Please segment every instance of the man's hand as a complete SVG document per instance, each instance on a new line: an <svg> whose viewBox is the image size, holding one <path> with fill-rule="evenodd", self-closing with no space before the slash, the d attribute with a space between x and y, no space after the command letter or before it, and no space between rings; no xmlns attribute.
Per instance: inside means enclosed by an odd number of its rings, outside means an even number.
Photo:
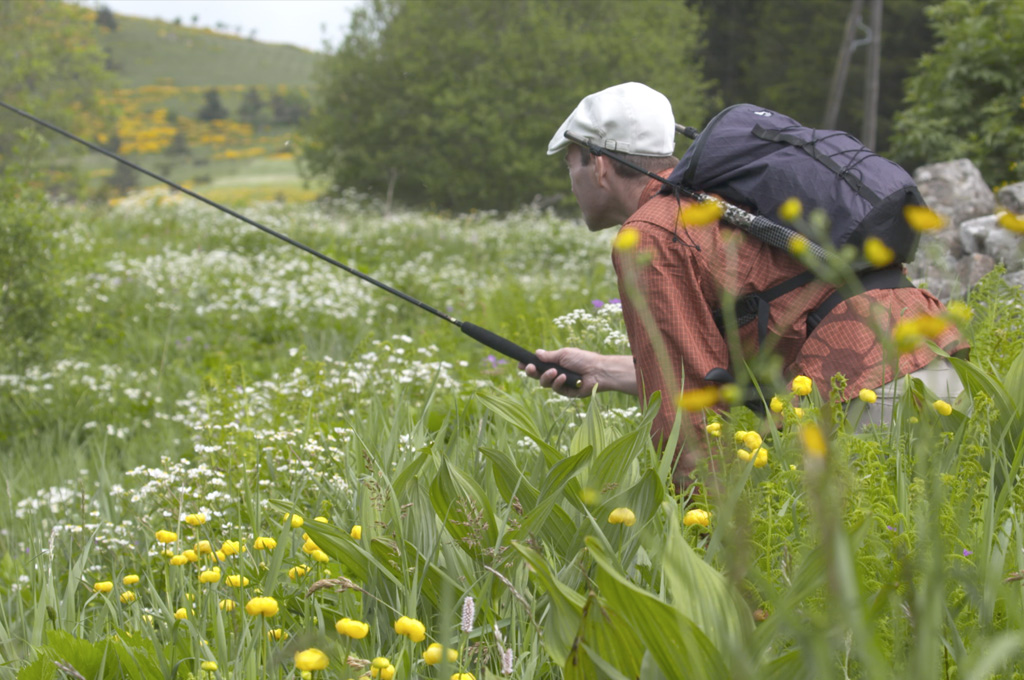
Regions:
<svg viewBox="0 0 1024 680"><path fill-rule="evenodd" d="M567 397L578 398L590 396L597 386L599 391L618 391L636 395L637 391L634 366L631 356L605 355L575 348L563 348L553 351L537 350L536 355L542 361L556 364L568 370L578 373L582 378L582 384L578 389L566 384L566 376L558 373L555 369L550 369L540 375L533 364L519 363L519 369L524 371L528 376L539 380L541 386L552 389L557 393Z"/></svg>

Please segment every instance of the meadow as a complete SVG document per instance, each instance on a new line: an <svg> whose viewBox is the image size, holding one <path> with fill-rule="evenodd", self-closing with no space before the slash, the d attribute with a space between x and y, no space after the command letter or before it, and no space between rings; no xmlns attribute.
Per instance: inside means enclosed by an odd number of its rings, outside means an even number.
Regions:
<svg viewBox="0 0 1024 680"><path fill-rule="evenodd" d="M958 320L975 343L972 363L957 362L968 391L947 409L916 385L900 399L891 426L855 433L856 403L849 414L830 400L830 386L774 385L779 405L764 419L743 408L709 415L705 439L720 475L718 492L677 495L670 485L671 459L649 443L650 415L624 394L570 401L545 390L448 324L188 198L152 189L101 207L71 203L50 206L37 217L53 258L47 333L0 370L0 457L5 479L0 514L0 678L624 678L1024 678L1024 534L1019 477L1024 455L1024 294L991 275L974 290ZM547 212L452 215L385 211L374 201L350 193L340 199L307 204L255 203L244 213L447 312L531 347L573 344L608 353L627 350L606 235Z"/></svg>

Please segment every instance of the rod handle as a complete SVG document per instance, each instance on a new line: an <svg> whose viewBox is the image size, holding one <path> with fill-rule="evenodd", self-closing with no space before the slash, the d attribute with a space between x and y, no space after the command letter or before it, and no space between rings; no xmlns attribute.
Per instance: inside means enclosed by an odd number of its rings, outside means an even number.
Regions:
<svg viewBox="0 0 1024 680"><path fill-rule="evenodd" d="M560 373L567 377L566 385L578 388L583 384L581 376L558 365L540 361L535 354L503 337L469 322L462 322L460 328L464 334L502 354L525 364L533 364L541 374L551 368L555 368Z"/></svg>

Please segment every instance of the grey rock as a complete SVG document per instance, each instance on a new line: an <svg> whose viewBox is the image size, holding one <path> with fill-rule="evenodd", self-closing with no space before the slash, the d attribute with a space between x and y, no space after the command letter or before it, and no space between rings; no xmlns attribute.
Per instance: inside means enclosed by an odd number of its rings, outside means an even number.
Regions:
<svg viewBox="0 0 1024 680"><path fill-rule="evenodd" d="M995 215L987 215L982 217L967 220L961 223L958 228L960 242L965 254L986 253L985 243L989 233L1000 228Z"/></svg>
<svg viewBox="0 0 1024 680"><path fill-rule="evenodd" d="M920 166L912 175L926 202L931 209L949 218L953 226L958 225L966 220L995 213L995 197L976 166L967 158Z"/></svg>
<svg viewBox="0 0 1024 680"><path fill-rule="evenodd" d="M1024 268L1024 236L1003 228L998 227L991 230L986 234L984 242L984 252L992 257L996 262L1005 266L1008 272L1016 272Z"/></svg>
<svg viewBox="0 0 1024 680"><path fill-rule="evenodd" d="M996 265L995 261L991 256L979 253L975 253L967 256L960 259L957 264L957 276L958 282L965 290L969 290L975 286L981 279L985 275L992 271Z"/></svg>
<svg viewBox="0 0 1024 680"><path fill-rule="evenodd" d="M916 286L926 289L943 302L948 302L955 292L960 292L960 287L958 281L958 260L945 249L931 248L939 243L930 243L929 247L919 248L917 256L913 262L907 264L907 275Z"/></svg>
<svg viewBox="0 0 1024 680"><path fill-rule="evenodd" d="M997 195L997 201L999 205L1017 214L1024 214L1024 182L1019 182L1014 184L1008 185L1000 189Z"/></svg>
<svg viewBox="0 0 1024 680"><path fill-rule="evenodd" d="M1004 275L1004 281L1010 285L1019 287L1024 289L1024 270L1014 272Z"/></svg>

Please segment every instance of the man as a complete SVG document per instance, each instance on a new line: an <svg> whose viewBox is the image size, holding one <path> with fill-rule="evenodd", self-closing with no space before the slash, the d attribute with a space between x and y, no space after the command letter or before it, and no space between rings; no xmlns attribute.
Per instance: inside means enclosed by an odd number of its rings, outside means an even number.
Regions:
<svg viewBox="0 0 1024 680"><path fill-rule="evenodd" d="M623 224L612 253L632 356L607 356L575 348L536 352L539 358L581 374L580 387L572 387L552 368L540 376L533 364L519 368L563 396L586 397L596 388L638 395L645 405L653 392L662 392L661 406L651 429L656 444L667 439L672 429L680 393L709 386L708 371L731 367L729 345L714 320L726 293L738 297L769 289L806 271L798 259L731 226L717 222L691 227L679 220L694 203L660 192L663 184L571 141L565 134L613 152L646 170L667 176L678 160L673 157L675 121L668 99L640 83L624 83L585 97L556 133L548 146L548 155L564 152L573 191L589 230L596 231ZM898 362L887 361L875 330L889 336L900 321L945 313L942 304L927 292L913 288L870 290L838 304L809 334L807 317L835 291L823 281L814 281L777 298L771 304L768 331L787 378L805 374L826 394L833 374L842 373L848 381L843 400L854 399L862 388L895 387L894 378L926 369L932 390L944 388L949 397L963 389L948 361L931 366L937 357L925 344L899 356ZM701 449L694 439L682 448L677 464L677 481L687 483ZM967 348L954 325L933 334L934 343L951 353ZM757 324L751 323L739 329L745 360L758 351ZM702 431L703 413L696 409L683 429L692 435Z"/></svg>

